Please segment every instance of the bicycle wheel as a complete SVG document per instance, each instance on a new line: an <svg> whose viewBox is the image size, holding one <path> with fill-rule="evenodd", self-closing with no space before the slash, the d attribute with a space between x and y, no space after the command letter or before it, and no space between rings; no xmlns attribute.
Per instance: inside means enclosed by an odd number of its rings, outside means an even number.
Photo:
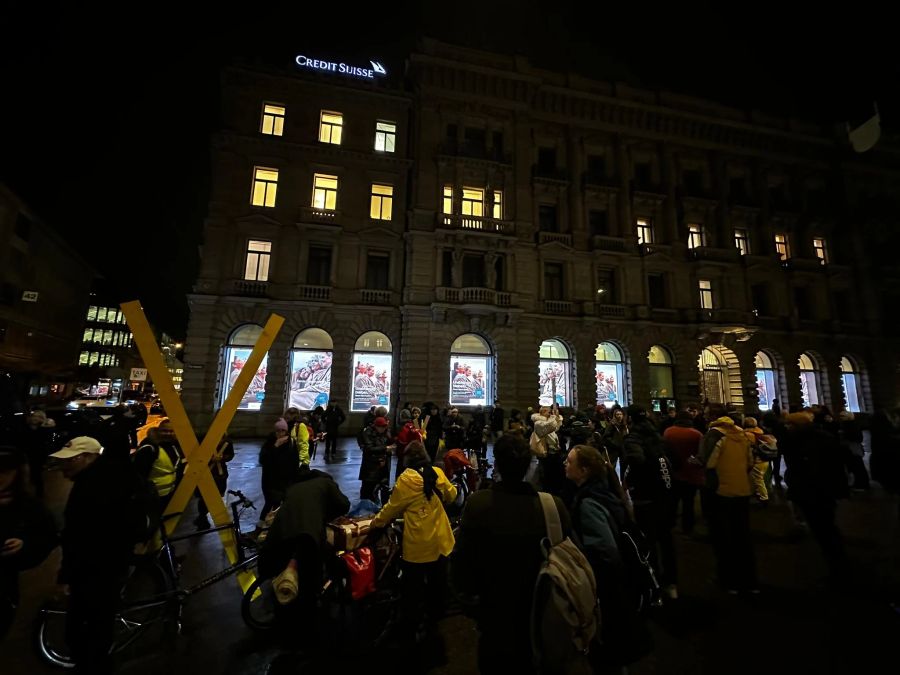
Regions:
<svg viewBox="0 0 900 675"><path fill-rule="evenodd" d="M247 625L255 630L265 631L270 629L275 625L279 605L271 579L263 579L257 578L246 591L242 599L241 610L242 618Z"/></svg>
<svg viewBox="0 0 900 675"><path fill-rule="evenodd" d="M36 622L34 635L36 648L40 658L55 666L67 669L73 669L76 665L71 656L66 639L66 610L63 608L46 605L40 610Z"/></svg>
<svg viewBox="0 0 900 675"><path fill-rule="evenodd" d="M171 577L155 559L147 559L138 562L134 567L123 588L122 595L123 606L127 608L131 605L163 598L175 588ZM165 606L161 604L157 606L138 609L127 609L123 611L129 621L141 624L153 621L161 616L166 610Z"/></svg>

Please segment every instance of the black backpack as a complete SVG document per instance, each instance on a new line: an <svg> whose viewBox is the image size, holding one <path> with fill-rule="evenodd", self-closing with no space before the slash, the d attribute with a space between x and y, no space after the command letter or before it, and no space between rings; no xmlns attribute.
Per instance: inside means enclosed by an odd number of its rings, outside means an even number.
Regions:
<svg viewBox="0 0 900 675"><path fill-rule="evenodd" d="M637 525L630 521L626 521L617 538L620 556L623 564L629 595L633 598L637 613L644 613L651 607L660 604L660 586L652 566L649 560L650 550L644 535Z"/></svg>

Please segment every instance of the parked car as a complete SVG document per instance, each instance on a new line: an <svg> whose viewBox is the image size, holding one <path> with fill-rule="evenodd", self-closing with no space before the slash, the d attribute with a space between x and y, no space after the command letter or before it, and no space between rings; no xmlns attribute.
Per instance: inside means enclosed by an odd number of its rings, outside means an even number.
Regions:
<svg viewBox="0 0 900 675"><path fill-rule="evenodd" d="M106 396L96 396L84 396L68 401L66 408L74 410L90 407L113 407L117 405L118 401L114 399L110 399Z"/></svg>

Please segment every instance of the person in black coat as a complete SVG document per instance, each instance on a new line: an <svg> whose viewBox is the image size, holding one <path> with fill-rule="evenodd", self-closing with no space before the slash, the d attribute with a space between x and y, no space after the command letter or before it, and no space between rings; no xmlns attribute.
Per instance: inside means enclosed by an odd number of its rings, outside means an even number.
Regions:
<svg viewBox="0 0 900 675"><path fill-rule="evenodd" d="M21 571L35 567L41 563L58 544L57 528L52 516L43 504L26 493L24 486L25 481L24 456L11 446L1 446L0 451L0 642L4 638L13 621L19 598L18 576Z"/></svg>
<svg viewBox="0 0 900 675"><path fill-rule="evenodd" d="M443 421L441 417L437 406L430 402L424 404L422 409L425 416L423 423L426 431L425 446L430 458L435 462L443 430Z"/></svg>
<svg viewBox="0 0 900 675"><path fill-rule="evenodd" d="M263 509L260 513L260 527L269 512L281 504L289 487L297 481L300 470L300 466L298 450L296 443L289 435L287 422L283 418L279 418L275 424L275 430L267 439L261 449L259 456L259 462L262 469L261 485L265 503Z"/></svg>
<svg viewBox="0 0 900 675"><path fill-rule="evenodd" d="M382 481L388 481L390 477L390 454L395 447L388 432L389 422L383 417L376 417L371 426L367 427L360 432L358 442L362 451L362 458L358 478L361 482L360 499L373 499L375 487Z"/></svg>
<svg viewBox="0 0 900 675"><path fill-rule="evenodd" d="M325 430L326 434L325 441L325 461L333 460L336 454L339 429L340 425L345 421L346 417L342 409L334 402L330 401L327 406L324 415Z"/></svg>

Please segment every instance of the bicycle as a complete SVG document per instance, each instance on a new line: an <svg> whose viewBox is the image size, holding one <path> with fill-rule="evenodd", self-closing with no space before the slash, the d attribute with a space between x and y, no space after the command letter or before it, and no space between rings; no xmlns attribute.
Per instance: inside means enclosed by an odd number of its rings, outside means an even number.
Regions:
<svg viewBox="0 0 900 675"><path fill-rule="evenodd" d="M255 541L240 531L240 516L247 508L256 510L254 504L239 491L228 490L228 494L237 498L229 504L233 517L231 523L202 531L170 538L165 531L165 521L182 514L169 514L160 523L162 546L159 552L147 559L137 561L122 590L122 603L114 618L115 630L110 654L119 654L155 626L174 627L176 635L181 633L183 607L190 597L208 587L232 575L250 568L258 558L258 553L247 554L247 550L255 549ZM238 545L238 559L236 563L187 588L180 587L180 560L175 554L172 545L176 542L230 529ZM76 667L65 640L66 606L59 607L51 600L40 609L35 628L35 643L39 656L50 664L67 669Z"/></svg>

